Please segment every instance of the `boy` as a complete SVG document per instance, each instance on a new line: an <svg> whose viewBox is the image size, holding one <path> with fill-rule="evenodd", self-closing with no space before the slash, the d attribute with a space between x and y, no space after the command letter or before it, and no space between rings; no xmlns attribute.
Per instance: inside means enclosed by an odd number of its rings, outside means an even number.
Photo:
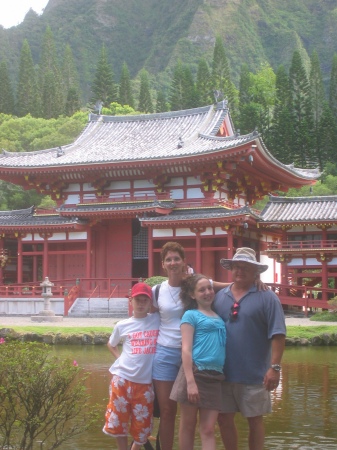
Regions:
<svg viewBox="0 0 337 450"><path fill-rule="evenodd" d="M139 450L146 442L152 429L154 393L152 383L152 370L153 356L155 352L160 320L158 313L148 314L152 304L152 288L144 283L137 283L132 288L130 301L133 308L133 316L117 323L107 345L110 351L116 360L109 369L112 376L110 387L110 398L105 417L106 421L103 432L116 438L118 450L128 450L127 438L128 434L128 423L131 422L130 431L134 441L130 450ZM121 354L118 347L119 342L123 342L123 349Z"/></svg>

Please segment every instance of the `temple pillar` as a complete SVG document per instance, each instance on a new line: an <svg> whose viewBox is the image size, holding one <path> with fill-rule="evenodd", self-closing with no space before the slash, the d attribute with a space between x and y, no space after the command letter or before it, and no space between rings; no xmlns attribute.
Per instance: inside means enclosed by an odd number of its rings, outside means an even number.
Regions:
<svg viewBox="0 0 337 450"><path fill-rule="evenodd" d="M20 235L18 235L17 240L17 283L19 284L23 283L23 264L22 245L22 239Z"/></svg>
<svg viewBox="0 0 337 450"><path fill-rule="evenodd" d="M43 248L43 253L42 272L42 276L44 280L47 277L49 269L49 261L48 242L48 237L49 239L52 235L52 233L41 233L40 236L44 239Z"/></svg>
<svg viewBox="0 0 337 450"><path fill-rule="evenodd" d="M148 276L151 277L153 276L154 272L154 268L153 249L153 243L152 234L152 230L149 226L148 231Z"/></svg>
<svg viewBox="0 0 337 450"><path fill-rule="evenodd" d="M205 232L206 228L204 227L193 227L190 229L194 234L195 232L195 258L196 256L195 265L195 272L197 273L201 273L202 271L202 266L201 245L201 233Z"/></svg>
<svg viewBox="0 0 337 450"><path fill-rule="evenodd" d="M88 280L91 276L91 265L92 245L92 230L91 226L88 226L87 231L86 253L86 278L88 278Z"/></svg>
<svg viewBox="0 0 337 450"><path fill-rule="evenodd" d="M0 270L0 283L3 283L3 267L5 266L5 262L1 259ZM1 254L4 259L4 252L5 254L4 247L4 241L1 237L0 239L0 256Z"/></svg>

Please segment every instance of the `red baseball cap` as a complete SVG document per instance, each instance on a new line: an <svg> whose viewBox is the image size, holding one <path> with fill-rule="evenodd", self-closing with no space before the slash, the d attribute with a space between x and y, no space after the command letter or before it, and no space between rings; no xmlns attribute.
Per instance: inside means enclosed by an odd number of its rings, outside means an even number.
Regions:
<svg viewBox="0 0 337 450"><path fill-rule="evenodd" d="M145 283L141 282L139 282L132 287L131 293L131 297L135 297L140 295L144 295L148 297L152 300L152 290L150 286Z"/></svg>

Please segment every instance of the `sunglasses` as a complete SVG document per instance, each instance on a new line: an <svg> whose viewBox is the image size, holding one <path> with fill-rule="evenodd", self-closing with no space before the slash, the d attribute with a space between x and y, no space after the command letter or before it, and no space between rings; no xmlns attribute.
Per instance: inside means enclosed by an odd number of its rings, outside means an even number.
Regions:
<svg viewBox="0 0 337 450"><path fill-rule="evenodd" d="M231 313L229 315L229 320L232 322L237 320L240 307L240 304L236 302L231 306Z"/></svg>

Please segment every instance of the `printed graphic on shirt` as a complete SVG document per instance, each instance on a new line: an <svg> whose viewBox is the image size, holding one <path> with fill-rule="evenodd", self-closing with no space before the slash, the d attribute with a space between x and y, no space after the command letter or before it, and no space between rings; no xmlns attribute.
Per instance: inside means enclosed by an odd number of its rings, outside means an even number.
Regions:
<svg viewBox="0 0 337 450"><path fill-rule="evenodd" d="M159 330L148 330L142 331L134 332L128 335L132 349L132 354L154 354L156 350L156 346Z"/></svg>

